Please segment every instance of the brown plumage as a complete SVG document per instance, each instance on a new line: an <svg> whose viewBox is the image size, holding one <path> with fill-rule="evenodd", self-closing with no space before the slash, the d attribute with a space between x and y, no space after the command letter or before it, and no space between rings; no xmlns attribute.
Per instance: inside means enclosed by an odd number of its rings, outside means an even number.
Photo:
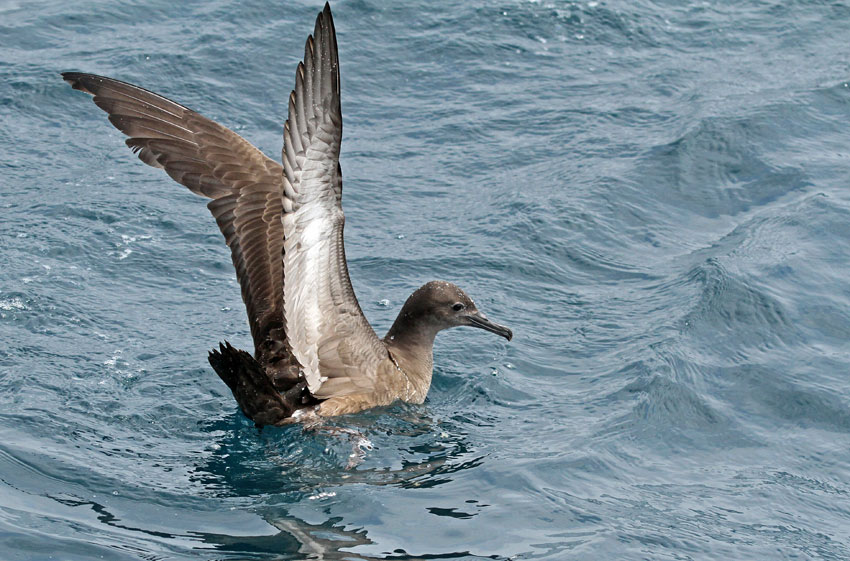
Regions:
<svg viewBox="0 0 850 561"><path fill-rule="evenodd" d="M342 130L338 52L330 6L326 5L317 18L314 33L306 40L304 61L297 66L295 88L289 97L289 115L284 127L283 165L273 161L237 134L190 109L144 89L111 78L76 72L61 75L73 88L93 95L95 104L108 113L110 122L129 137L125 143L147 164L159 168L193 192L211 199L207 206L225 237L242 291L255 349L254 357L225 343L210 353L209 362L232 391L243 412L259 425L292 423L303 410L323 416L350 413L399 400L422 403L431 383L433 338L440 329L461 325L480 327L511 339L511 331L486 319L458 286L436 280L423 286L408 299L386 338L379 339L362 313L351 286L344 254L341 169L338 161Z"/></svg>

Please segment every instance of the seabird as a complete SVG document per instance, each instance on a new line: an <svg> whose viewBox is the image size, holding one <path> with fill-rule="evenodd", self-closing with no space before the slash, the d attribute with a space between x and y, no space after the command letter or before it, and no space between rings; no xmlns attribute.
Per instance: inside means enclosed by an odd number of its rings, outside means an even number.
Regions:
<svg viewBox="0 0 850 561"><path fill-rule="evenodd" d="M209 353L209 362L230 389L244 414L258 425L281 425L304 419L353 413L399 400L422 404L432 379L434 338L441 329L470 325L512 339L512 331L487 319L460 287L445 281L430 281L409 296L386 336L380 340L361 311L349 278L343 244L342 176L338 159L342 134L339 67L336 36L330 6L326 4L307 40L303 62L297 65L295 87L290 95L281 166L236 133L190 109L137 86L94 74L66 72L61 75L73 88L93 95L93 102L108 114L110 122L129 137L125 142L145 164L163 169L174 180L211 201L207 204L229 246L246 308L255 349L254 356L225 342Z"/></svg>

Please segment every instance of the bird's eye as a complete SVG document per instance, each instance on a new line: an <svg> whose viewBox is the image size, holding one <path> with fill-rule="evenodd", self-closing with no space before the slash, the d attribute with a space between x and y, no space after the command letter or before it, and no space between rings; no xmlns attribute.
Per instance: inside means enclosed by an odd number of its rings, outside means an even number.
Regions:
<svg viewBox="0 0 850 561"><path fill-rule="evenodd" d="M465 305L461 303L455 303L452 307L453 310L456 311L460 311L464 309L465 307Z"/></svg>

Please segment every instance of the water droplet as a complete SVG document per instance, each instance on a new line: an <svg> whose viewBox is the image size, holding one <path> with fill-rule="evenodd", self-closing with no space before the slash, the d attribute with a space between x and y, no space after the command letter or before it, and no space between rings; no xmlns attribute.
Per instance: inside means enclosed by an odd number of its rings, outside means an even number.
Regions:
<svg viewBox="0 0 850 561"><path fill-rule="evenodd" d="M336 492L330 491L332 492L320 492L316 494L309 497L307 498L310 500L315 500L319 499L330 498L336 496Z"/></svg>

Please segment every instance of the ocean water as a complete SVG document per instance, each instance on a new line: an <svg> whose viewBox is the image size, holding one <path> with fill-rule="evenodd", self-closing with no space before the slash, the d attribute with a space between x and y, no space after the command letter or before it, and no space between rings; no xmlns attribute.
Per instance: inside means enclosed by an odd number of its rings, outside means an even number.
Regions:
<svg viewBox="0 0 850 561"><path fill-rule="evenodd" d="M491 0L396 3L356 0L333 3L341 57L347 250L353 283L365 313L382 335L411 290L433 278L457 281L490 317L514 329L512 343L475 329L444 332L437 339L434 383L426 404L396 406L338 419L333 424L362 433L374 444L356 467L348 467L352 441L295 427L254 429L205 360L221 339L252 348L230 256L203 200L137 160L91 100L62 82L59 71L78 70L109 75L157 91L232 128L277 158L296 65L321 4L316 2L4 1L0 4L0 560L450 559L842 560L850 558L850 9L843 1L562 1Z"/></svg>

